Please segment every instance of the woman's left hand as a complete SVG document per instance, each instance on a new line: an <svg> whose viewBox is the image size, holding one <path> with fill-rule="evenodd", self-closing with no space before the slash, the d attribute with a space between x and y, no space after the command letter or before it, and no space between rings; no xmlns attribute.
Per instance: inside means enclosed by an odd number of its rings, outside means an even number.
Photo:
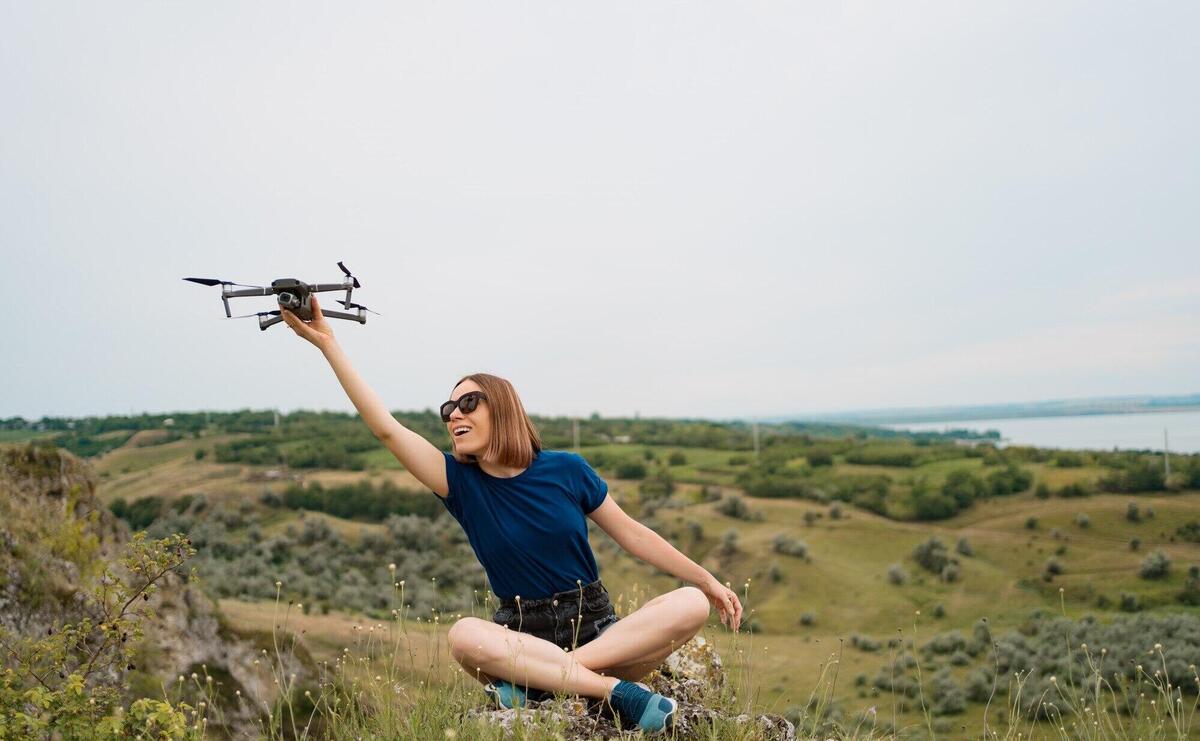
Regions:
<svg viewBox="0 0 1200 741"><path fill-rule="evenodd" d="M728 587L722 584L713 576L709 580L698 586L705 594L711 603L718 611L722 624L737 632L741 622L742 614L742 606L736 593Z"/></svg>

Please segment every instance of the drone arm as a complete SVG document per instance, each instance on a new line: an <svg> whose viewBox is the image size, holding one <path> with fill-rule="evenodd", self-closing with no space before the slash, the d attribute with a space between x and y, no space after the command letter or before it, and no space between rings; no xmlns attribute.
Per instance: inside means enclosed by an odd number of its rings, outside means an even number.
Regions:
<svg viewBox="0 0 1200 741"><path fill-rule="evenodd" d="M232 290L223 292L223 298L230 298L256 296L266 296L273 295L274 291L271 287L265 287L261 288L253 288L242 290Z"/></svg>
<svg viewBox="0 0 1200 741"><path fill-rule="evenodd" d="M284 321L281 315L276 315L268 318L260 315L260 330L265 330L271 326Z"/></svg>
<svg viewBox="0 0 1200 741"><path fill-rule="evenodd" d="M347 283L326 283L324 284L315 284L309 285L309 291L313 292L340 291L347 290Z"/></svg>
<svg viewBox="0 0 1200 741"><path fill-rule="evenodd" d="M329 318L335 318L356 321L361 324L365 324L366 318L364 313L353 314L345 312L335 311L327 311L322 309L322 316Z"/></svg>

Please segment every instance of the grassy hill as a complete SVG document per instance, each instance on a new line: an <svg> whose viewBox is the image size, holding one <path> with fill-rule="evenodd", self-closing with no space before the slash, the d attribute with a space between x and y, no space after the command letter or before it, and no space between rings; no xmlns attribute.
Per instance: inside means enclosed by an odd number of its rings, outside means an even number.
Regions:
<svg viewBox="0 0 1200 741"><path fill-rule="evenodd" d="M1062 628L1052 617L1067 618L1073 630L1093 630L1137 615L1168 634L1177 615L1196 620L1200 557L1200 460L1179 456L1171 480L1154 476L1156 462L1148 456L995 448L989 443L857 430L765 426L758 454L743 428L702 423L621 421L594 425L581 451L604 476L617 503L742 594L746 622L736 636L720 626L714 612L706 631L754 708L802 717L813 693L828 688L844 723L872 706L881 721L945 732L982 729L985 704L971 699L972 687L1004 651ZM443 632L458 614L491 615L486 581L459 529L430 494L381 447L353 446L344 468L313 465L311 451L361 422L306 417L280 428L210 424L186 432L138 425L95 433L122 444L93 455L101 500L152 533L187 532L197 544L200 581L230 621L249 630L271 629L275 593L302 605L303 642L318 661L335 659L362 622L386 617L395 606L389 563L395 563L413 616L439 620L425 631ZM680 582L628 556L593 525L591 534L602 576L621 615ZM402 515L344 516L291 508L289 496L315 487L368 504L382 497ZM1200 640L1186 632L1163 650L1191 702L1197 689L1183 677L1200 652ZM895 682L895 666L914 661L900 673L922 671L922 692L911 696ZM1029 657L1030 682L1046 683L1053 656ZM1002 675L990 722L1008 713ZM1143 574L1156 552L1169 563L1164 573ZM450 681L453 666L444 655L435 674L435 681ZM1161 640L1147 634L1135 650L1143 653ZM548 422L561 448L567 428ZM969 695L958 710L948 686ZM936 717L924 718L920 704L930 707L943 703ZM1135 648L1114 643L1108 652L1123 655ZM930 678L940 671L944 687L936 693ZM632 442L614 443L617 429Z"/></svg>

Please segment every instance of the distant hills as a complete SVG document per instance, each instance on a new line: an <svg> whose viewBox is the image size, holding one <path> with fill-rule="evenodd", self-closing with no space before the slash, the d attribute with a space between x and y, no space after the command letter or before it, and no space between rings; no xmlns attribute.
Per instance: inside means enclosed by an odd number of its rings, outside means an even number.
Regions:
<svg viewBox="0 0 1200 741"><path fill-rule="evenodd" d="M1200 410L1200 394L1169 396L1126 396L986 405L925 407L867 410L782 417L762 421L782 422L799 421L870 425L1002 419L1029 417L1046 417L1163 412L1191 410Z"/></svg>

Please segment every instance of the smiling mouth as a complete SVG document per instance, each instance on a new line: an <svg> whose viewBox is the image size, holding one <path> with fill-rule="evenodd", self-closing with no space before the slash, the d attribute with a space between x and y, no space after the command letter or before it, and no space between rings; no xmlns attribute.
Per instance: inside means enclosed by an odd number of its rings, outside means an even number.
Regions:
<svg viewBox="0 0 1200 741"><path fill-rule="evenodd" d="M461 437L471 431L471 427L461 426L454 428L454 429L452 434L456 437Z"/></svg>

